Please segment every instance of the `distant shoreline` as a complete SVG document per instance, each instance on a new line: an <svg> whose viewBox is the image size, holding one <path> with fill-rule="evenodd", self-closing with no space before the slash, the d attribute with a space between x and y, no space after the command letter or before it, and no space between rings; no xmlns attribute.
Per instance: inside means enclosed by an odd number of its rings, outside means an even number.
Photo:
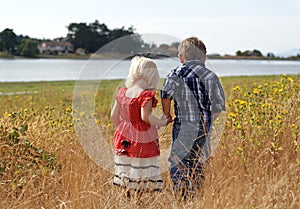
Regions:
<svg viewBox="0 0 300 209"><path fill-rule="evenodd" d="M208 54L208 58L211 59L226 59L243 60L283 60L296 61L300 61L300 57L286 57L288 58L280 57L266 57L250 56L234 56L230 55L220 56L209 56Z"/></svg>
<svg viewBox="0 0 300 209"><path fill-rule="evenodd" d="M39 55L35 57L29 57L15 56L2 53L0 53L0 59L10 59L14 60L23 59L70 59L87 60L91 58L96 59L125 59L123 58L129 59L136 55L121 54L113 53L115 54L110 53L104 54L94 54L78 55L74 54L52 55ZM208 55L207 57L210 59L216 59L220 60L224 59L241 60L279 60L286 61L284 60L291 61L300 61L300 57L286 57L288 58L280 57L270 57L248 56L240 56L228 55L220 56ZM173 57L162 54L149 53L145 53L143 54L139 54L137 55L142 55L153 59L174 58L176 57Z"/></svg>

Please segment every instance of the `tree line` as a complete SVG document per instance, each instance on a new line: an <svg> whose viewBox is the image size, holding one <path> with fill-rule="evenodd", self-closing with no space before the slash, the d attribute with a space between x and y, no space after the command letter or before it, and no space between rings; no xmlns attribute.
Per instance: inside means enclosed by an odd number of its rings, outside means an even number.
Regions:
<svg viewBox="0 0 300 209"><path fill-rule="evenodd" d="M96 19L93 23L70 23L67 27L68 31L64 38L61 38L71 43L75 49L82 48L88 53L95 53L101 48L102 52L114 52L126 54L146 53L147 52L170 56L177 56L177 48L179 43L173 43L169 45L165 44L160 45L145 43L139 34L134 32L136 31L132 26L128 28L123 27L119 28L109 29L105 23L101 23ZM30 57L36 57L39 53L38 47L42 42L53 41L48 39L42 39L32 38L28 36L20 35L16 35L12 29L6 28L0 34L0 52L4 52L11 55ZM264 57L260 50L254 49L255 50L237 51L235 56ZM120 42L113 42L113 41L123 37L127 39ZM266 57L275 58L274 53L268 53ZM296 57L300 57L299 53ZM110 42L109 46L106 45Z"/></svg>
<svg viewBox="0 0 300 209"><path fill-rule="evenodd" d="M68 32L65 37L67 41L71 42L75 49L80 48L85 49L87 53L95 53L97 50L113 40L126 36L131 35L129 39L127 40L127 44L131 46L130 49L139 48L143 45L146 45L141 38L139 34L135 33L133 27L126 28L122 27L121 28L109 29L106 24L100 22L96 20L92 23L71 23L67 26ZM41 42L48 41L52 41L48 39L42 39L32 38L28 36L18 35L14 33L13 29L7 28L0 32L0 51L4 52L11 55L15 55L33 57L38 54L38 47ZM122 52L126 53L126 47L121 48Z"/></svg>

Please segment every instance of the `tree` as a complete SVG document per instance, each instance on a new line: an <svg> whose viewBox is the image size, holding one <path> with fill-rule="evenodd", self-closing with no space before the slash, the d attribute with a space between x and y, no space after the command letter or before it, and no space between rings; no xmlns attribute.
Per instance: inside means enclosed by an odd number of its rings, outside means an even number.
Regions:
<svg viewBox="0 0 300 209"><path fill-rule="evenodd" d="M261 52L259 50L255 49L253 51L253 56L257 56L262 57L263 56Z"/></svg>
<svg viewBox="0 0 300 209"><path fill-rule="evenodd" d="M256 56L260 57L264 56L262 54L259 50L254 49L253 51L249 50L247 50L243 52L242 53L239 49L236 53L236 55L239 56Z"/></svg>
<svg viewBox="0 0 300 209"><path fill-rule="evenodd" d="M268 52L267 55L267 57L274 58L275 58L275 54L271 52Z"/></svg>
<svg viewBox="0 0 300 209"><path fill-rule="evenodd" d="M134 34L134 30L133 27L129 27L127 30L123 27L119 29L118 28L111 30L109 34L109 41L112 41L119 38L130 35Z"/></svg>
<svg viewBox="0 0 300 209"><path fill-rule="evenodd" d="M38 53L38 41L33 40L29 38L27 38L22 40L20 45L18 49L18 53L20 56L31 57L35 57Z"/></svg>
<svg viewBox="0 0 300 209"><path fill-rule="evenodd" d="M17 45L17 37L15 33L14 33L12 29L8 29L8 28L4 30L0 33L0 51L4 51L10 54L14 54L16 45Z"/></svg>
<svg viewBox="0 0 300 209"><path fill-rule="evenodd" d="M122 36L116 36L115 39L114 39L106 45L99 51L97 52L114 52L122 54L126 54L129 56L130 56L137 53L142 51L143 49L143 40L142 40L140 35L138 34L130 34L132 35Z"/></svg>
<svg viewBox="0 0 300 209"><path fill-rule="evenodd" d="M119 38L126 36L131 37L125 40L129 42L124 45L120 46L119 45L118 49L127 53L129 51L138 47L141 48L141 39L138 35L134 33L134 28L130 26L127 30L124 27L111 30L104 24L100 24L98 20L93 23L88 24L86 23L73 23L69 24L68 29L68 34L67 36L73 45L75 49L80 48L84 48L88 52L94 53L99 49L105 45ZM110 49L106 48L105 50L114 51L114 48Z"/></svg>
<svg viewBox="0 0 300 209"><path fill-rule="evenodd" d="M236 53L236 56L242 56L243 54L239 49Z"/></svg>
<svg viewBox="0 0 300 209"><path fill-rule="evenodd" d="M69 38L75 49L78 48L83 48L87 50L89 52L94 52L108 42L108 36L110 31L109 30L105 24L101 24L96 20L95 22L90 24L84 23L73 23L69 24L68 29L68 33L67 37Z"/></svg>
<svg viewBox="0 0 300 209"><path fill-rule="evenodd" d="M170 46L171 47L173 47L177 49L180 44L180 42L172 42Z"/></svg>
<svg viewBox="0 0 300 209"><path fill-rule="evenodd" d="M88 46L90 41L89 40L90 34L86 23L70 23L68 27L68 32L67 36L70 40L74 47L75 48L83 48L87 50L88 50L89 47Z"/></svg>

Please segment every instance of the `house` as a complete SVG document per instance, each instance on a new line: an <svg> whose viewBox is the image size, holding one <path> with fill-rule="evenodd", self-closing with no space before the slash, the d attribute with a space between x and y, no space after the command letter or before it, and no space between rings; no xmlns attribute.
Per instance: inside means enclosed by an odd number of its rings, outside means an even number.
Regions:
<svg viewBox="0 0 300 209"><path fill-rule="evenodd" d="M41 54L49 54L53 55L64 54L72 53L74 52L74 48L72 44L70 42L66 41L50 41L48 42L42 42L40 46L39 45L39 50Z"/></svg>
<svg viewBox="0 0 300 209"><path fill-rule="evenodd" d="M85 49L81 48L77 48L76 50L76 54L79 55L85 55L86 54Z"/></svg>

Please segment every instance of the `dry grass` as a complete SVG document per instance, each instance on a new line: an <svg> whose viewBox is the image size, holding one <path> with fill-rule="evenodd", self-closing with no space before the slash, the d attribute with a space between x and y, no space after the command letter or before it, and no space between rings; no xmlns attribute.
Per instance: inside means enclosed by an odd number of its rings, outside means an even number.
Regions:
<svg viewBox="0 0 300 209"><path fill-rule="evenodd" d="M63 83L49 92L49 86L44 87L38 86L40 93L35 95L4 96L0 97L2 104L0 123L0 208L129 208L252 208L300 208L300 137L299 133L300 105L300 86L298 77L281 76L283 77L240 78L224 78L223 82L227 98L227 116L226 125L223 136L217 149L205 170L206 180L202 191L192 199L187 201L177 201L172 191L168 172L163 173L165 187L162 193L146 193L141 198L142 206L138 206L137 198L125 198L120 188L112 186L112 174L98 166L87 156L77 139L71 114L72 92L65 90ZM105 137L111 139L114 129L107 115L110 106L110 98L115 90L109 82L105 90L109 98L104 101L109 104L103 104L97 107L97 124L103 131ZM170 143L170 133L166 133L161 140L162 148L167 148ZM100 91L100 97L105 95Z"/></svg>

